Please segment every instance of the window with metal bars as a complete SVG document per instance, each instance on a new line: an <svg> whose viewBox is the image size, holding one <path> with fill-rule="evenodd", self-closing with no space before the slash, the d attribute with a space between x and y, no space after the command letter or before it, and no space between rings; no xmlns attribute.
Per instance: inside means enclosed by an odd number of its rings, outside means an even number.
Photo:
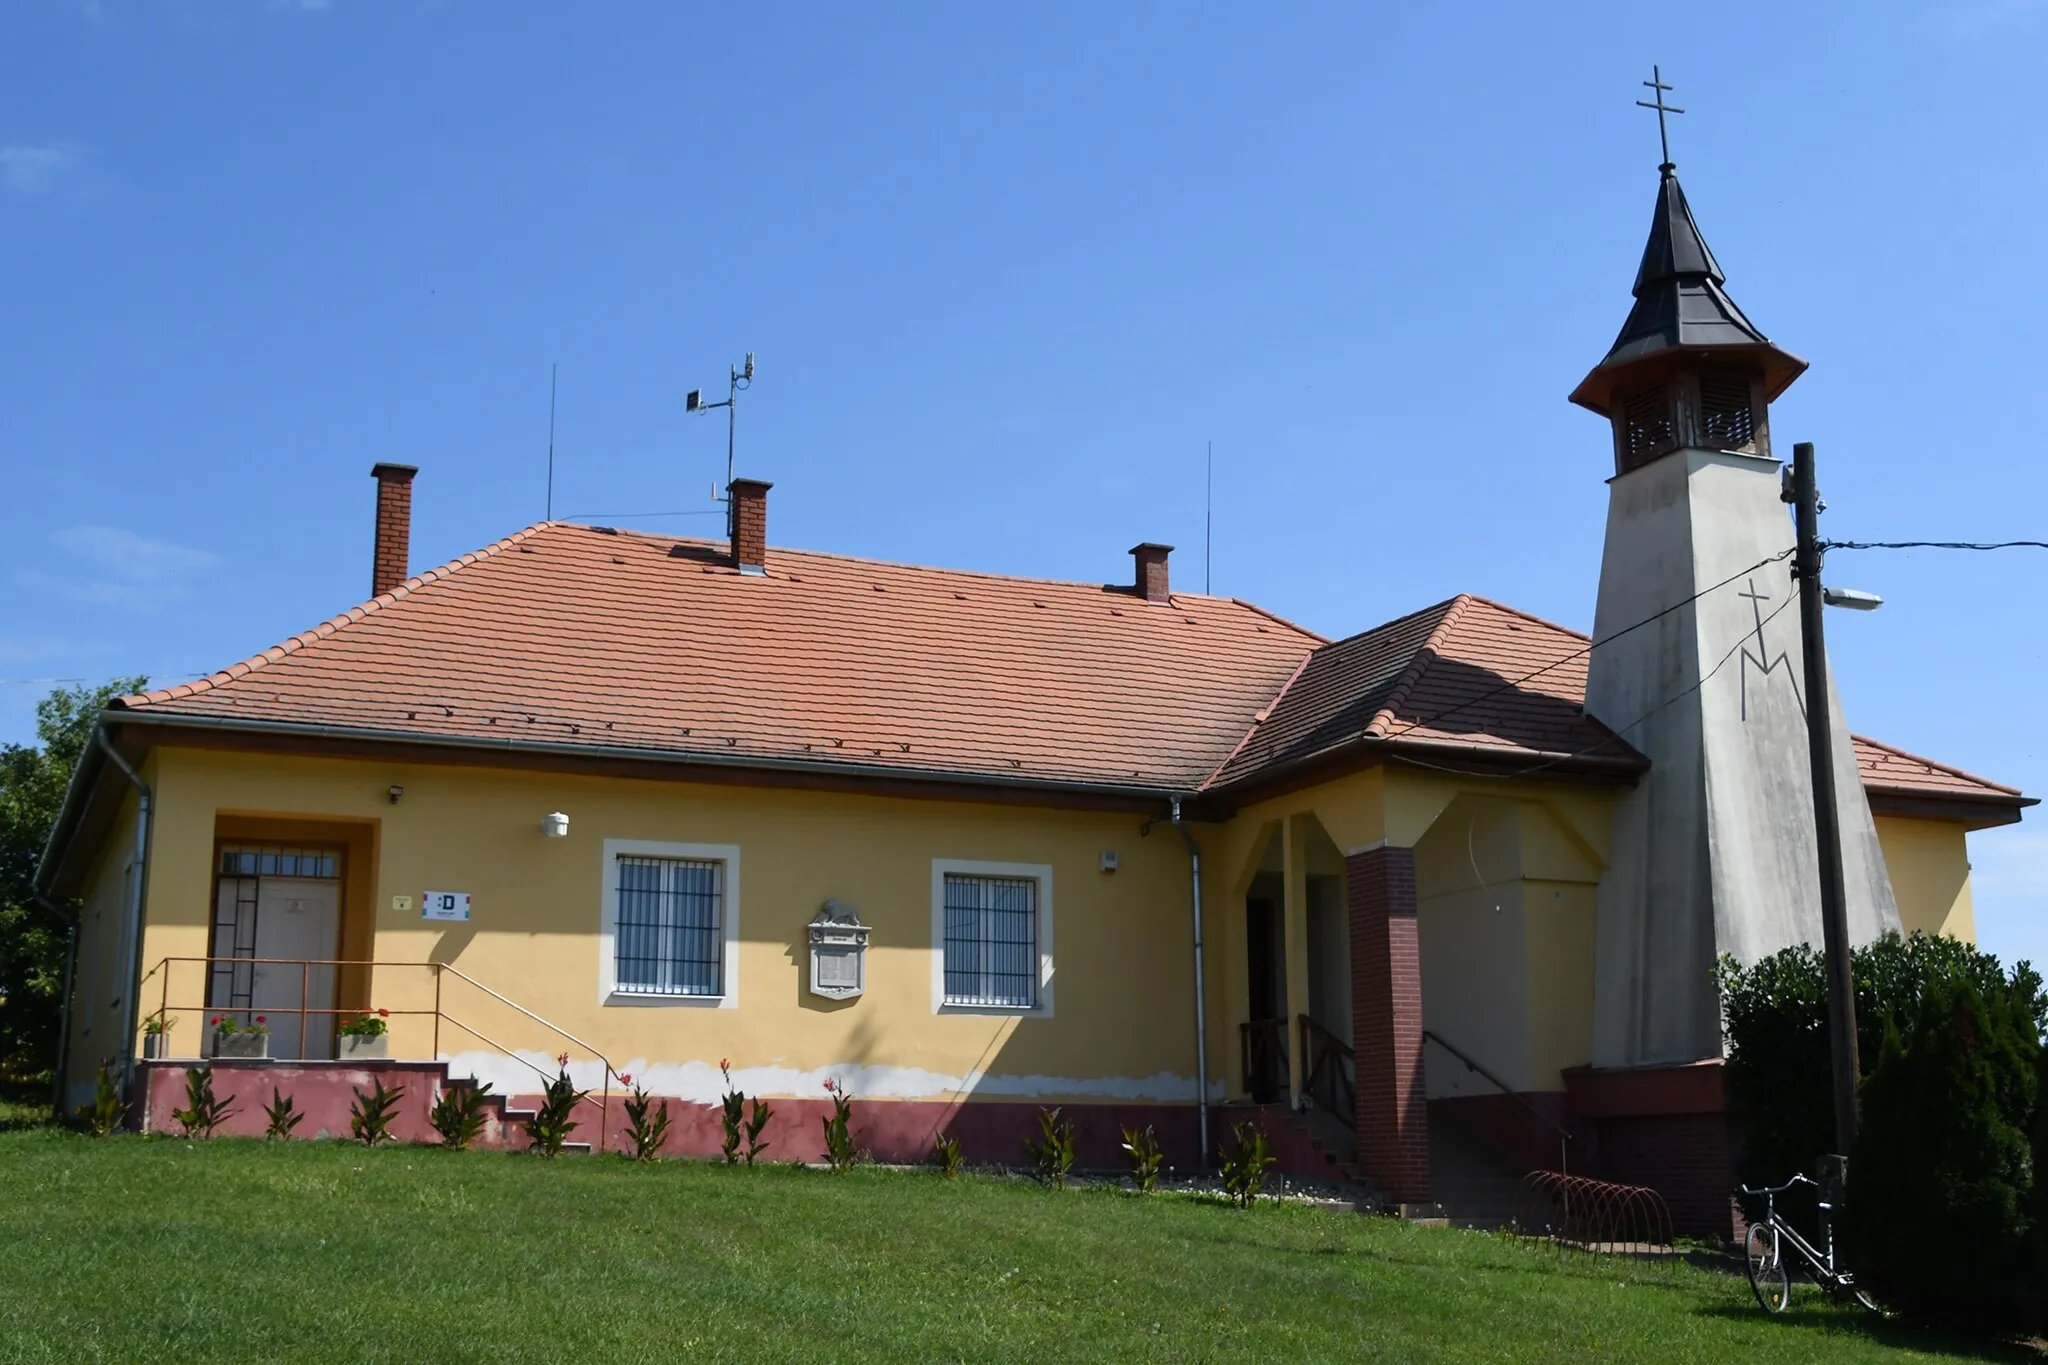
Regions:
<svg viewBox="0 0 2048 1365"><path fill-rule="evenodd" d="M1674 448L1676 437L1666 390L1661 384L1624 399L1624 471L1633 469Z"/></svg>
<svg viewBox="0 0 2048 1365"><path fill-rule="evenodd" d="M1038 883L1034 878L947 873L944 878L944 996L945 1004L1030 1009L1038 1007L1039 962Z"/></svg>
<svg viewBox="0 0 2048 1365"><path fill-rule="evenodd" d="M1732 451L1745 449L1754 443L1756 431L1749 376L1737 371L1703 370L1699 379L1701 402L1701 430L1706 441L1712 448Z"/></svg>
<svg viewBox="0 0 2048 1365"><path fill-rule="evenodd" d="M723 994L724 963L725 867L721 861L621 855L616 858L616 921L614 931L616 988L620 993L652 996L715 997Z"/></svg>

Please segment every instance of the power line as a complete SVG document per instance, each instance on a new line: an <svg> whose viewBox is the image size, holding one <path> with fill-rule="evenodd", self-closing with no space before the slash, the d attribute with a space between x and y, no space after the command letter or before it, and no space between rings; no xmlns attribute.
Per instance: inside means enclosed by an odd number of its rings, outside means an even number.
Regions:
<svg viewBox="0 0 2048 1365"><path fill-rule="evenodd" d="M1765 558L1651 615L1600 638L1591 640L1581 648L1563 656L1527 674L1469 698L1434 714L1416 719L1382 737L1392 739L1433 723L1477 703L1506 692L1517 690L1524 684L1571 661L1649 625L1762 568L1790 557L1795 551L1790 548Z"/></svg>
<svg viewBox="0 0 2048 1365"><path fill-rule="evenodd" d="M1967 551L1992 551L2013 548L2027 548L2048 549L2048 541L2036 540L2013 540L2000 542L1909 541L1905 542L1878 542L1822 541L1818 547L1824 552L1831 550L1886 550L1926 548Z"/></svg>
<svg viewBox="0 0 2048 1365"><path fill-rule="evenodd" d="M1624 736L1666 709L1698 691L1741 652L1752 634L1761 635L1761 630L1797 600L1796 594L1788 597L1755 625L1743 631L1735 646L1728 650L1717 663L1694 683L1658 703L1625 725L1611 728L1617 737ZM1608 746L1604 741L1518 769L1493 775L1511 779L1530 775L1596 752ZM1404 754L1402 762L1470 776L1471 770L1421 761Z"/></svg>

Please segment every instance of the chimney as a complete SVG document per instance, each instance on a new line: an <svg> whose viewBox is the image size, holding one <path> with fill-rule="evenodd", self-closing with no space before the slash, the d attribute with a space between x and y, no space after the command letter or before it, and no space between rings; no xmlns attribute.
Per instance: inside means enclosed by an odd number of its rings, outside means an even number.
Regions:
<svg viewBox="0 0 2048 1365"><path fill-rule="evenodd" d="M765 575L766 524L767 495L773 484L753 479L736 479L727 486L733 561L743 575Z"/></svg>
<svg viewBox="0 0 2048 1365"><path fill-rule="evenodd" d="M1173 546L1146 542L1133 547L1130 552L1135 559L1135 575L1134 590L1148 601L1163 604L1169 600L1169 557Z"/></svg>
<svg viewBox="0 0 2048 1365"><path fill-rule="evenodd" d="M411 483L418 470L414 466L391 463L377 463L370 473L379 481L373 552L372 597L381 596L403 583L409 576Z"/></svg>

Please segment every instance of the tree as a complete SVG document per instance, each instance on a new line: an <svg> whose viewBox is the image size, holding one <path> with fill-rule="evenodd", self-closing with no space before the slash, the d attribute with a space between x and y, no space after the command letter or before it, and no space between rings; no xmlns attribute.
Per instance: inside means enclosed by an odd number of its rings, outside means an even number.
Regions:
<svg viewBox="0 0 2048 1365"><path fill-rule="evenodd" d="M38 746L0 745L0 1078L29 1080L47 1077L54 1063L63 986L68 926L32 899L33 881L73 770L91 736L94 720L111 699L143 690L146 677L118 678L98 687L59 688L37 703ZM76 907L59 905L67 916Z"/></svg>
<svg viewBox="0 0 2048 1365"><path fill-rule="evenodd" d="M2028 1206L2034 1174L2028 1143L2035 1109L2040 1041L2026 982L2005 982L1987 993L1960 971L1930 981L1911 1016L1887 1020L1879 1059L1862 1087L1863 1123L1849 1166L1848 1198L1842 1221L1843 1246L1861 1284L1886 1303L1916 1317L1989 1331L2021 1327L2031 1280Z"/></svg>

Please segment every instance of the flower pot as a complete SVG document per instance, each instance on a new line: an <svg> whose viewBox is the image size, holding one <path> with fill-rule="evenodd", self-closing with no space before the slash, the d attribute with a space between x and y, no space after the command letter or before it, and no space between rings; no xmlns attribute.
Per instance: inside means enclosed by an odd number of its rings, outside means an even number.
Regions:
<svg viewBox="0 0 2048 1365"><path fill-rule="evenodd" d="M164 1034L147 1034L144 1039L143 1055L145 1060L158 1060L169 1056L169 1036Z"/></svg>
<svg viewBox="0 0 2048 1365"><path fill-rule="evenodd" d="M372 1060L388 1059L389 1055L389 1033L370 1036L343 1034L338 1036L337 1059L341 1061Z"/></svg>
<svg viewBox="0 0 2048 1365"><path fill-rule="evenodd" d="M211 1055L216 1058L235 1059L261 1059L267 1057L268 1035L244 1031L231 1034L216 1031L212 1036Z"/></svg>

